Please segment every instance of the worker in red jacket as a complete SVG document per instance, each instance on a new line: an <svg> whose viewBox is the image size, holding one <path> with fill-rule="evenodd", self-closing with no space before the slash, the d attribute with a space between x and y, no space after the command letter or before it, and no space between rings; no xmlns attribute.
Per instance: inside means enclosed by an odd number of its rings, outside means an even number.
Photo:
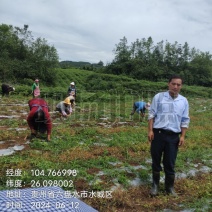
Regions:
<svg viewBox="0 0 212 212"><path fill-rule="evenodd" d="M27 118L27 122L31 130L31 138L36 137L37 133L37 132L44 133L47 131L47 141L50 141L50 137L52 128L52 123L50 117L48 105L46 101L40 98L32 98L34 99L29 100L28 104L29 104L30 111Z"/></svg>

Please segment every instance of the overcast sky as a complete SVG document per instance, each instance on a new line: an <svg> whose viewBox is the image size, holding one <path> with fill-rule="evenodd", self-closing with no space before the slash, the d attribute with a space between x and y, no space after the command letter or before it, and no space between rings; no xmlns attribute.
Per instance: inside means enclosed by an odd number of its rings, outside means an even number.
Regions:
<svg viewBox="0 0 212 212"><path fill-rule="evenodd" d="M106 64L112 61L114 58L113 50L123 37L126 37L129 45L137 39L147 38L151 36L155 44L163 40L173 44L176 40L180 44L188 43L190 47L194 47L204 52L209 51L212 55L212 0L0 0L0 24L6 24L23 28L25 24L29 26L29 30L35 38L39 37L47 39L49 45L53 45L57 50L60 60L81 61L85 61L95 63L102 61Z"/></svg>

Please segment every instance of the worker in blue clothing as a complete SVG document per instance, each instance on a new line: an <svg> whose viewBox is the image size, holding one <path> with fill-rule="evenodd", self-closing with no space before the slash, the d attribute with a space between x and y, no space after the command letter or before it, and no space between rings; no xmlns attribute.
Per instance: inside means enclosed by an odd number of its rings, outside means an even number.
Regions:
<svg viewBox="0 0 212 212"><path fill-rule="evenodd" d="M163 167L165 174L165 189L166 193L174 196L178 196L177 195L174 189L175 173L175 164L177 156L178 147L183 145L185 141L185 134L190 122L189 113L189 105L187 99L183 96L179 94L182 87L182 77L174 75L169 78L168 85L168 91L159 93L154 96L149 110L148 121L148 139L151 145L152 169L152 187L150 191L150 195L154 196L158 195L159 188L160 174L162 170L161 162L163 163Z"/></svg>
<svg viewBox="0 0 212 212"><path fill-rule="evenodd" d="M148 109L150 107L150 103L149 102L147 103L143 101L136 101L138 102L134 102L132 111L130 115L132 116L136 111L139 115L140 113L141 118L143 119L145 117L145 113L146 109Z"/></svg>

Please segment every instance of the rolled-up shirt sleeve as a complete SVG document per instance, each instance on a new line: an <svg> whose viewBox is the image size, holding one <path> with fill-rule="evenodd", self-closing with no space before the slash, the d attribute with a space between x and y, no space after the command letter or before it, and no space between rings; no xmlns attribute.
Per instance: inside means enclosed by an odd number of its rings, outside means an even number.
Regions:
<svg viewBox="0 0 212 212"><path fill-rule="evenodd" d="M181 127L184 128L188 128L189 126L190 121L189 112L189 104L187 100L186 99L185 105L185 109L182 116L181 123Z"/></svg>

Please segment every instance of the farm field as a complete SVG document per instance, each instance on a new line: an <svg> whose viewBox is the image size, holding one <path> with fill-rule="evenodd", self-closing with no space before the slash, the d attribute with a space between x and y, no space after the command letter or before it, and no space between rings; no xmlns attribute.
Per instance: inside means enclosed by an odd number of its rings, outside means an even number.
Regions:
<svg viewBox="0 0 212 212"><path fill-rule="evenodd" d="M151 187L151 169L150 146L147 140L147 119L141 121L137 113L131 118L129 116L133 103L137 97L129 94L122 95L117 93L111 94L100 94L96 92L84 93L80 96L72 115L66 119L61 120L53 110L60 99L46 98L50 106L53 123L53 129L50 143L45 141L44 136L28 141L23 139L30 134L26 119L29 110L27 103L30 97L13 94L9 98L5 97L0 98L0 190L17 187L8 183L7 169L14 170L20 169L22 173L21 178L14 176L12 180L21 180L21 188L45 186L44 181L72 179L74 186L60 185L65 190L76 191L81 194L80 199L94 208L101 212L122 211L188 211L211 211L211 197L212 185L211 181L212 159L211 141L212 133L212 99L200 97L187 97L189 101L191 122L184 147L180 147L176 167L176 178L175 189L178 194L177 198L164 195L164 190L163 186L164 176L161 177L161 188L160 195L154 199L149 196L149 191ZM84 193L95 192L95 196L91 197L82 195ZM151 94L144 97L145 102L152 98ZM49 176L43 176L41 172L50 173Z"/></svg>

